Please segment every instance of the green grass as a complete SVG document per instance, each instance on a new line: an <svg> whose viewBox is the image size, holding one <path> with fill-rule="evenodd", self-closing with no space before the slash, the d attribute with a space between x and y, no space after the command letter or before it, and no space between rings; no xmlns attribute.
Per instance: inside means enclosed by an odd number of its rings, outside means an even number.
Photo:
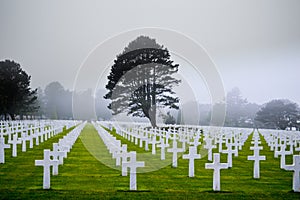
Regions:
<svg viewBox="0 0 300 200"><path fill-rule="evenodd" d="M90 123L84 129L68 156L64 161L64 165L59 167L59 176L51 176L51 190L42 190L42 167L34 167L34 160L38 159L42 159L42 149L51 147L53 142L57 141L63 134L51 139L37 147L25 153L18 152L18 158L10 158L10 151L7 151L6 163L0 166L0 199L30 199L34 198L39 199L300 199L300 194L291 192L292 176L292 172L279 169L280 158L273 159L273 152L269 151L264 139L262 143L264 150L260 153L267 156L267 161L261 161L261 179L257 180L252 178L253 168L253 161L247 161L247 156L254 153L249 150L251 138L250 136L242 150L239 153L239 157L233 157L233 168L227 169L221 171L221 188L222 192L212 192L212 178L213 170L205 170L204 166L207 161L207 157L195 161L195 178L188 178L188 160L178 159L178 168L171 168L171 154L166 152L167 160L164 167L156 171L151 170L159 165L160 152L158 151L156 156L151 155L151 145L149 145L149 152L144 151L144 149L136 146L112 132L115 136L128 146L128 151L138 151L138 161L145 161L146 169L140 168L138 172L151 171L147 173L140 173L137 175L138 185L138 191L135 192L129 191L129 177L122 177L118 167L111 168L115 163L98 134ZM226 162L226 155L222 154L221 158L222 162ZM291 156L288 156L286 161L291 163Z"/></svg>

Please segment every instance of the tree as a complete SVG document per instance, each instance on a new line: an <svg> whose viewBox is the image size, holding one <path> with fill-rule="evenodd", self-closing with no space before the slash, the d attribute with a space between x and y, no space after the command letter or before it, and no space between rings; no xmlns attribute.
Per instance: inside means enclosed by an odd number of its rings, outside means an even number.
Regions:
<svg viewBox="0 0 300 200"><path fill-rule="evenodd" d="M164 116L163 117L164 123L167 124L175 124L176 122L175 118L171 115L169 111L168 111L166 115Z"/></svg>
<svg viewBox="0 0 300 200"><path fill-rule="evenodd" d="M239 88L235 87L230 91L228 92L226 100L226 114L225 125L234 127L238 127L241 121L245 119L245 114L244 109L248 103L246 99L242 98Z"/></svg>
<svg viewBox="0 0 300 200"><path fill-rule="evenodd" d="M226 126L237 127L253 127L253 124L256 113L259 110L260 106L254 103L249 103L246 99L242 97L240 89L236 87L232 89L232 90L228 92L226 100L226 115L225 124Z"/></svg>
<svg viewBox="0 0 300 200"><path fill-rule="evenodd" d="M30 81L31 77L21 68L20 64L10 60L0 61L0 109L1 115L4 115L7 120L9 115L13 121L16 115L21 115L31 113L35 111L38 107L34 106L35 102L37 98L36 96L37 90L31 90L30 85Z"/></svg>
<svg viewBox="0 0 300 200"><path fill-rule="evenodd" d="M163 107L163 106L175 109L178 109L179 98L175 96L173 89L174 85L179 85L180 81L171 76L178 71L178 64L173 64L168 50L162 46L156 43L155 39L152 39L146 36L140 36L130 43L124 50L115 60L108 78L108 82L106 86L108 93L103 97L112 101L107 108L111 109L113 115L125 112L129 115L140 117L147 117L150 121L152 126L156 127L156 110L159 106Z"/></svg>
<svg viewBox="0 0 300 200"><path fill-rule="evenodd" d="M262 123L263 124L265 128L274 128L283 130L287 128L288 127L293 128L291 127L296 127L298 126L299 116L299 108L297 104L292 102L288 100L273 100L269 102L262 108L257 112L255 120Z"/></svg>
<svg viewBox="0 0 300 200"><path fill-rule="evenodd" d="M55 119L68 119L72 118L72 92L65 90L63 86L58 82L52 82L46 86L44 93L45 93L46 115L48 118Z"/></svg>
<svg viewBox="0 0 300 200"><path fill-rule="evenodd" d="M178 110L176 124L181 125L179 124L184 124L184 120L182 115L182 111L180 107Z"/></svg>
<svg viewBox="0 0 300 200"><path fill-rule="evenodd" d="M34 104L33 103L34 107L39 108L35 110L31 113L31 117L35 117L36 118L41 119L45 117L45 98L44 93L42 89L43 88L38 87L37 90L37 98Z"/></svg>
<svg viewBox="0 0 300 200"><path fill-rule="evenodd" d="M226 106L226 115L224 125L228 127L253 127L254 123L254 119L257 112L260 108L260 105L259 105L255 103L249 103L246 99L242 97L240 89L236 87L227 93L227 95L226 102L219 102L214 104L212 108L212 109L217 110L222 110L223 107ZM209 107L209 105L200 105L201 107L201 114L203 113L203 109L207 113L205 118L200 122L203 124L208 124L211 119L211 111ZM204 120L207 119L206 121Z"/></svg>
<svg viewBox="0 0 300 200"><path fill-rule="evenodd" d="M110 111L107 107L108 103L109 105L109 100L107 100L103 98L102 97L106 94L106 90L102 89L99 89L96 93L95 104L96 114L98 119L105 120L110 120L112 116Z"/></svg>

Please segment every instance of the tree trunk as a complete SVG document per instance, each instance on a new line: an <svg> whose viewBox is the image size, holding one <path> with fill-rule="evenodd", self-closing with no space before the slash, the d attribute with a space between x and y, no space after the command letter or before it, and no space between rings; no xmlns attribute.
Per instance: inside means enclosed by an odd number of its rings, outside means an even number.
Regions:
<svg viewBox="0 0 300 200"><path fill-rule="evenodd" d="M156 127L157 127L156 122L156 106L155 105L153 106L149 109L149 119L153 128Z"/></svg>
<svg viewBox="0 0 300 200"><path fill-rule="evenodd" d="M11 120L15 120L15 115L11 113L9 114L11 118Z"/></svg>
<svg viewBox="0 0 300 200"><path fill-rule="evenodd" d="M156 127L157 127L156 122L156 91L157 93L156 88L156 68L155 66L157 65L154 65L153 68L153 74L152 91L150 92L149 90L149 94L151 93L151 107L149 111L149 115L151 124L153 128Z"/></svg>
<svg viewBox="0 0 300 200"><path fill-rule="evenodd" d="M157 127L156 122L156 121L150 118L149 118L151 125L153 128Z"/></svg>

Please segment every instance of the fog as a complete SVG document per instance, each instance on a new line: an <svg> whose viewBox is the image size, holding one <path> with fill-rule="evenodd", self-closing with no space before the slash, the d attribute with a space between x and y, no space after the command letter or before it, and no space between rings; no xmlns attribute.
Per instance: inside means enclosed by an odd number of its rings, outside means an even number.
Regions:
<svg viewBox="0 0 300 200"><path fill-rule="evenodd" d="M26 72L32 76L32 87L44 87L52 81L58 81L69 90L73 89L77 73L87 57L100 44L106 40L125 31L145 27L153 27L174 30L191 38L205 49L220 74L226 92L237 86L249 101L261 104L275 98L285 98L300 103L300 93L298 92L300 68L300 1L258 0L235 1L231 0L221 1L177 1L171 0L161 1L155 0L150 2L137 0L127 1L86 1L32 0L24 1L2 0L0 4L0 23L1 27L0 40L0 59L12 59L20 63ZM116 55L102 55L112 62ZM195 97L206 103L210 99L206 97ZM121 47L127 45L130 41L122 41ZM182 66L186 65L179 60L174 58ZM89 74L86 74L85 80L89 80ZM104 66L98 67L109 67L109 63ZM158 42L164 45L164 40ZM123 50L119 48L119 53ZM185 77L190 75L185 73Z"/></svg>

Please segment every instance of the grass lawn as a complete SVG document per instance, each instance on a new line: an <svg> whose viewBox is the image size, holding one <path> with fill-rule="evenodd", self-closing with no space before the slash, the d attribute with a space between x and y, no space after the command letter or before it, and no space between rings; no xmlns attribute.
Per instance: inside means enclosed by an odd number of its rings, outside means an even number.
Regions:
<svg viewBox="0 0 300 200"><path fill-rule="evenodd" d="M160 154L159 150L155 156L151 155L151 144L148 153L143 149L124 139L119 136L116 137L122 140L122 144L124 143L128 145L128 151L138 151L137 161L145 161L146 167L138 169L138 172L146 172L137 174L138 190L135 192L129 191L129 177L122 177L119 168L111 168L115 163L98 134L91 124L87 124L68 156L64 161L64 165L59 167L59 176L51 176L51 190L42 190L42 181L43 167L34 167L34 160L42 159L43 155L43 149L52 147L52 143L57 141L65 132L24 153L18 151L18 158L11 158L11 150L6 150L6 163L0 166L0 199L30 199L34 198L39 199L90 199L300 199L300 194L291 192L292 184L292 172L279 169L280 158L273 158L273 152L270 151L263 139L262 144L265 148L260 152L267 157L267 161L261 161L261 177L258 181L252 178L253 170L253 161L247 161L247 156L254 153L249 150L251 137L248 139L238 157L233 157L233 167L230 169L225 169L221 171L221 188L222 192L212 192L212 180L213 170L207 170L203 168L207 161L207 157L195 161L195 178L188 178L188 160L179 159L177 168L171 168L171 154L166 152L166 160L162 168L156 171L150 171L156 167L162 167L159 163ZM222 163L226 161L226 154L222 154L221 159ZM287 162L292 163L292 156L287 156Z"/></svg>

